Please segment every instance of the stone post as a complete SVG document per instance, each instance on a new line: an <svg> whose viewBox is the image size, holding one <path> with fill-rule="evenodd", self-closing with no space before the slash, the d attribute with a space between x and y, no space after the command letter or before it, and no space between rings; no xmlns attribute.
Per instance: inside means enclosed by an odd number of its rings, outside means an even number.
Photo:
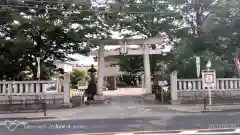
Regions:
<svg viewBox="0 0 240 135"><path fill-rule="evenodd" d="M69 73L65 73L64 76L63 84L64 88L64 99L63 102L64 100L64 105L69 106L71 106L70 101L70 74Z"/></svg>
<svg viewBox="0 0 240 135"><path fill-rule="evenodd" d="M172 104L179 104L178 98L177 83L177 71L173 71L170 76L171 91L171 100Z"/></svg>

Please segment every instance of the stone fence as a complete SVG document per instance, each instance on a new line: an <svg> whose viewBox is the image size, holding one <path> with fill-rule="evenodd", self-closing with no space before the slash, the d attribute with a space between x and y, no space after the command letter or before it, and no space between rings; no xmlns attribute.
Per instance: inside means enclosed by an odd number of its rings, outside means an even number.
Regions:
<svg viewBox="0 0 240 135"><path fill-rule="evenodd" d="M177 72L175 71L171 73L170 77L171 91L171 95L172 103L178 103L182 101L193 100L199 100L203 101L203 98L208 96L209 91L208 89L203 87L202 79L178 79L177 76ZM218 97L216 96L223 97L240 96L240 78L217 78L216 81L216 87L212 89L211 90L211 95L214 97Z"/></svg>
<svg viewBox="0 0 240 135"><path fill-rule="evenodd" d="M57 99L62 101L62 103L60 104L70 105L70 76L69 72L64 74L64 79L51 80L47 81L41 81L43 80L37 81L0 81L0 103L3 104L8 104L11 99L11 102L18 103L27 100L30 102L37 99L42 99L55 101L52 99ZM50 101L49 104L51 104Z"/></svg>

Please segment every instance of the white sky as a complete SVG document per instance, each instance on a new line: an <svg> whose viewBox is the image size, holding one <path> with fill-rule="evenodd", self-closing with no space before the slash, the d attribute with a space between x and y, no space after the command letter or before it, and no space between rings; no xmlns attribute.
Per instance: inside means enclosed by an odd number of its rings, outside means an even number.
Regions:
<svg viewBox="0 0 240 135"><path fill-rule="evenodd" d="M74 64L88 66L92 64L97 65L97 62L94 61L93 56L90 56L88 57L77 54L73 55L70 55L71 57L78 60L79 61L73 62L72 63Z"/></svg>

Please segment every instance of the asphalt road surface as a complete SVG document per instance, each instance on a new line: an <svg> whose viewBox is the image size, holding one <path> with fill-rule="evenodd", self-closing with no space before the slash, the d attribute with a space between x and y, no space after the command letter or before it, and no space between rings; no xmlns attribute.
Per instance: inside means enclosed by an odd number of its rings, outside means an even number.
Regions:
<svg viewBox="0 0 240 135"><path fill-rule="evenodd" d="M111 102L107 105L95 107L84 108L79 112L69 118L62 119L31 121L16 121L12 120L6 121L0 121L0 135L66 135L89 134L123 134L130 135L135 134L142 135L140 134L151 135L156 134L160 135L165 133L168 134L185 134L189 135L200 134L222 134L233 135L240 134L240 112L210 113L185 113L169 110L158 106L144 105L140 104L140 98L136 94L119 97L109 92ZM117 94L123 94L127 92L121 91Z"/></svg>
<svg viewBox="0 0 240 135"><path fill-rule="evenodd" d="M187 114L175 116L169 119L164 119L161 117L153 117L137 118L115 119L105 119L83 120L66 120L58 121L60 120L42 121L21 121L23 125L20 125L15 128L15 130L11 131L3 124L0 127L0 135L62 135L94 133L113 134L121 134L119 132L126 132L149 131L149 133L155 132L162 135L164 130L168 130L168 132L173 133L171 132L178 133L178 130L187 130L189 129L194 130L193 132L198 129L212 129L211 134L217 134L215 129L220 128L230 128L237 129L240 124L240 113L215 113L211 114ZM233 130L225 130L228 134L232 134L229 132L233 132ZM12 128L11 126L10 129L14 129L14 124ZM140 132L138 133L147 134L144 132ZM222 131L217 133L221 134ZM109 131L111 133L105 133ZM240 134L239 132L235 134Z"/></svg>

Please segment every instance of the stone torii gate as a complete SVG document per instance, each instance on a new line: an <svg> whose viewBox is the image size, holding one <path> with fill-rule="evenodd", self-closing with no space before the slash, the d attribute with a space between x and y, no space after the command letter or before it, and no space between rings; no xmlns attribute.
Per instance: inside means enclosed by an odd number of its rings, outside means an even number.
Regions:
<svg viewBox="0 0 240 135"><path fill-rule="evenodd" d="M95 44L99 45L98 56L98 78L97 91L97 95L94 96L94 100L98 101L105 100L104 95L103 97L104 81L104 67L105 69L104 60L105 55L104 52L104 46L107 45L116 45L120 46L120 51L118 55L128 55L127 45L140 45L144 48L136 55L143 55L144 67L144 76L145 74L144 81L146 89L146 94L144 95L144 99L147 100L155 100L155 96L156 95L152 94L152 87L150 66L150 62L149 55L152 54L161 54L161 52L152 52L152 50L148 49L151 47L148 45L158 44L162 44L162 42L168 37L164 36L159 36L157 37L150 38L144 39L118 39L100 40L96 40L90 42L93 44Z"/></svg>

